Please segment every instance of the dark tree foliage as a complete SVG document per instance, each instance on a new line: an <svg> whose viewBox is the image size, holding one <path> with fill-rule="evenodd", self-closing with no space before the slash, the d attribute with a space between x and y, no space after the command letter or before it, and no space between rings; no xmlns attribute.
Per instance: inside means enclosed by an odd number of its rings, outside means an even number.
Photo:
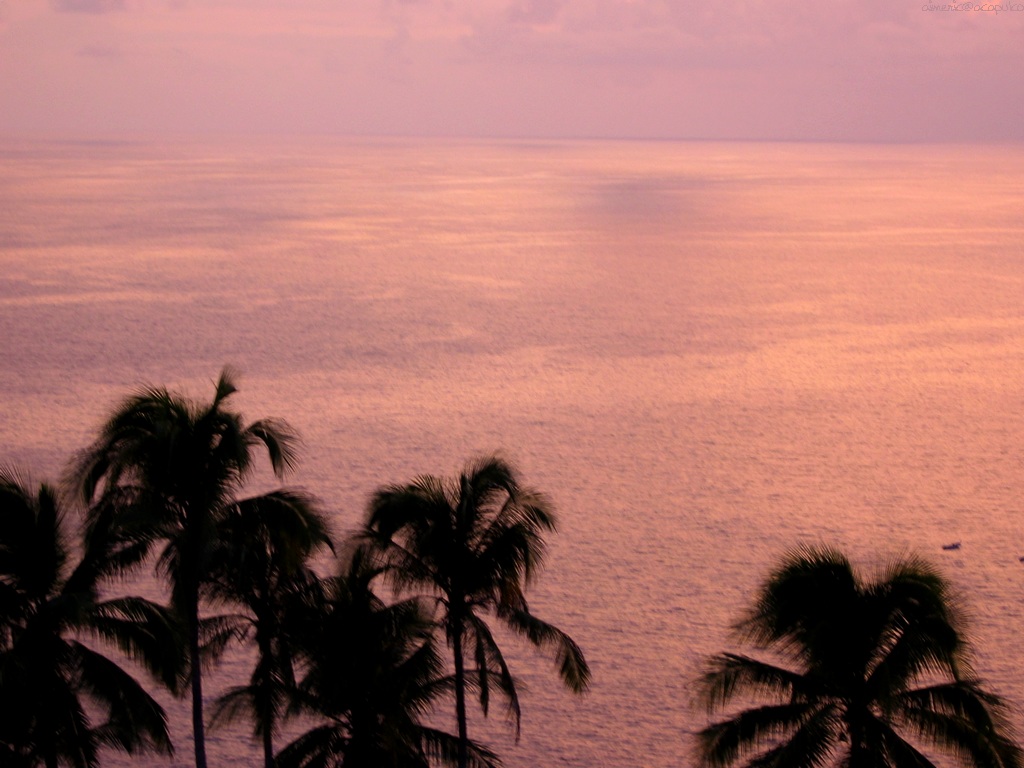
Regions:
<svg viewBox="0 0 1024 768"><path fill-rule="evenodd" d="M482 710L486 716L493 684L506 697L511 717L518 728L520 708L514 679L484 617L492 616L535 645L553 650L562 681L572 692L581 693L588 687L590 672L580 647L564 632L530 613L524 592L541 564L545 547L543 534L555 530L555 520L546 500L537 492L521 486L513 468L500 458L487 457L470 465L452 482L428 475L410 484L383 488L372 499L364 539L377 553L392 584L405 593L424 591L437 598L440 623L452 652L457 720L460 745L459 768L466 768L469 759L466 714L466 692L472 674Z"/></svg>
<svg viewBox="0 0 1024 768"><path fill-rule="evenodd" d="M201 662L206 652L219 650L239 632L237 625L222 620L200 620L200 604L205 586L210 582L219 539L218 527L244 503L238 499L255 466L258 449L265 449L274 473L280 477L293 464L295 436L284 423L268 419L245 424L240 414L228 409L228 400L236 390L230 370L223 370L210 403L197 403L163 389L148 389L131 397L115 410L93 445L80 456L72 472L72 481L90 508L90 540L106 539L117 543L109 549L111 560L124 570L143 562L155 545L162 544L157 563L158 571L170 582L172 607L179 613L186 628L196 768L206 768Z"/></svg>
<svg viewBox="0 0 1024 768"><path fill-rule="evenodd" d="M231 506L217 525L218 544L211 559L209 596L245 611L239 633L256 647L256 660L248 684L233 688L218 698L212 722L249 718L262 745L265 768L274 768L273 738L296 687L294 672L295 648L305 639L298 635L303 614L315 606L316 578L308 563L317 552L333 547L325 518L318 512L312 499L296 491L281 490Z"/></svg>
<svg viewBox="0 0 1024 768"><path fill-rule="evenodd" d="M893 563L876 582L860 579L844 556L832 550L805 550L791 555L763 586L749 615L738 626L738 636L763 651L763 658L726 652L711 659L700 685L700 696L710 716L723 711L726 716L698 733L698 761L705 768L933 768L937 755L948 756L967 768L1020 768L1021 752L1008 735L1002 701L984 689L969 667L966 644L947 584L929 565L912 558Z"/></svg>
<svg viewBox="0 0 1024 768"><path fill-rule="evenodd" d="M457 738L423 723L425 717L432 711L439 697L449 693L451 686L433 639L434 623L420 600L413 598L387 605L373 592L372 583L380 571L372 566L363 550L353 550L340 574L323 582L322 606L299 624L305 639L305 670L294 712L311 716L317 724L283 749L277 757L277 768L424 768L437 763L453 765L458 757ZM472 768L492 768L499 763L492 753L470 742L467 746L467 758Z"/></svg>
<svg viewBox="0 0 1024 768"><path fill-rule="evenodd" d="M149 750L172 753L164 712L135 678L110 657L85 641L102 641L99 645L116 645L171 681L175 675L176 626L166 611L141 598L100 599L97 584L106 571L101 552L92 551L73 564L65 516L54 491L44 484L35 491L12 470L0 470L0 765L22 768L69 766L76 768L93 768L99 765L99 751L103 746L135 754Z"/></svg>

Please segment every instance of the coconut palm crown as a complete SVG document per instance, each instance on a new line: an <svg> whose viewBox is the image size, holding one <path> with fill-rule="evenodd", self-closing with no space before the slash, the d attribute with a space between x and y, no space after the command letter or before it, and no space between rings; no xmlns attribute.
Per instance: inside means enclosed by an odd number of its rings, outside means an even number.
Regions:
<svg viewBox="0 0 1024 768"><path fill-rule="evenodd" d="M749 615L736 627L738 636L761 650L763 658L726 652L711 658L699 685L700 697L711 718L724 712L725 717L698 732L698 763L704 768L930 768L951 759L968 768L1019 768L1022 754L1008 733L1002 701L984 688L969 668L968 649L947 583L932 567L913 557L894 562L875 582L861 579L841 553L827 549L807 549L792 554L763 586Z"/></svg>
<svg viewBox="0 0 1024 768"><path fill-rule="evenodd" d="M374 593L372 586L380 571L361 548L350 548L342 558L337 576L322 580L323 604L303 622L300 618L304 672L292 712L302 714L315 725L295 739L276 756L277 768L425 768L456 765L460 748L457 737L426 724L437 700L450 691L452 679L445 674L443 659L437 646L431 612L426 602L416 596L387 604ZM495 754L471 741L468 746L469 768L497 768L500 764Z"/></svg>
<svg viewBox="0 0 1024 768"><path fill-rule="evenodd" d="M252 721L255 736L261 740L265 768L274 768L274 736L295 688L294 667L297 642L295 613L312 611L308 604L317 592L317 578L309 563L318 552L333 549L328 523L312 498L298 491L285 489L234 504L219 522L217 531L219 542L212 558L210 593L213 599L244 610L238 633L255 646L256 658L248 684L236 686L220 697L215 704L213 723L247 717Z"/></svg>
<svg viewBox="0 0 1024 768"><path fill-rule="evenodd" d="M156 674L175 675L174 641L168 655L164 641L174 635L173 620L166 611L144 599L131 597L100 599L99 580L103 575L102 563L88 553L73 563L65 513L53 488L44 484L35 489L12 469L0 469L0 765L22 768L69 766L76 768L96 768L103 746L134 754L148 750L172 753L164 710L129 672L125 671L109 653L115 645L146 664Z"/></svg>
<svg viewBox="0 0 1024 768"><path fill-rule="evenodd" d="M218 524L235 504L254 468L258 449L265 449L274 473L280 477L293 464L295 437L285 423L264 419L246 424L238 413L228 408L228 399L236 391L231 370L225 369L217 382L211 403L197 403L161 388L147 389L125 400L103 426L94 444L80 455L72 471L71 481L90 508L90 537L118 541L118 546L110 549L110 558L125 570L142 562L157 543L163 543L156 566L171 584L171 604L180 612L187 632L195 758L196 768L206 768L201 666L202 650L199 605L218 543Z"/></svg>
<svg viewBox="0 0 1024 768"><path fill-rule="evenodd" d="M581 649L566 633L531 614L524 592L541 565L545 547L543 533L555 531L555 519L544 496L521 485L511 465L493 455L470 464L453 482L427 475L410 484L385 487L377 492L370 503L365 538L382 556L387 575L401 591L423 590L435 596L439 607L439 619L452 652L461 768L467 765L466 676L472 673L482 711L486 716L493 684L507 698L509 715L518 729L520 709L515 683L485 618L491 615L533 644L553 650L562 681L572 692L581 693L588 687L590 672Z"/></svg>

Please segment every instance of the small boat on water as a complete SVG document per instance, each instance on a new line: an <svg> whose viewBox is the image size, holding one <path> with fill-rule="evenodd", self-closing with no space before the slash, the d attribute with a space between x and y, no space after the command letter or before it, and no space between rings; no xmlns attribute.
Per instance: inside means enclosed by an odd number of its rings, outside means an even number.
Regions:
<svg viewBox="0 0 1024 768"><path fill-rule="evenodd" d="M947 544L942 545L942 549L948 551L959 550L962 544L958 541L953 543Z"/></svg>

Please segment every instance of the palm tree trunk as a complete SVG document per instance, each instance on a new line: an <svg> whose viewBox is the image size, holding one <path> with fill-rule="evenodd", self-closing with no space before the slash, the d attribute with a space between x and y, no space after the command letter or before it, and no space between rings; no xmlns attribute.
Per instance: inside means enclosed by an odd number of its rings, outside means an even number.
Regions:
<svg viewBox="0 0 1024 768"><path fill-rule="evenodd" d="M864 744L865 730L858 701L848 707L846 715L846 726L850 744L850 749L848 763L848 768L868 768L873 764L874 756L866 749Z"/></svg>
<svg viewBox="0 0 1024 768"><path fill-rule="evenodd" d="M258 724L261 731L264 759L264 768L273 768L274 762L273 737L275 722L275 710L272 689L274 683L272 670L268 667L263 667L259 674L262 679L254 680L257 687L255 692ZM257 669L260 670L261 663L269 663L270 659L274 658L274 650L271 638L266 631L261 632L259 627L265 627L271 620L261 616L263 620L258 622L257 639L259 658Z"/></svg>
<svg viewBox="0 0 1024 768"><path fill-rule="evenodd" d="M191 603L188 608L189 651L191 666L192 720L193 729L195 761L196 768L207 768L205 745L205 730L203 714L203 702L200 651L198 605L198 587L192 587L189 597Z"/></svg>
<svg viewBox="0 0 1024 768"><path fill-rule="evenodd" d="M453 631L452 642L455 672L455 685L456 713L458 729L458 768L467 768L468 741L465 695L465 674L462 643L463 635L462 618L457 616L453 620Z"/></svg>
<svg viewBox="0 0 1024 768"><path fill-rule="evenodd" d="M269 726L264 729L262 736L264 756L264 762L265 768L274 768L273 734Z"/></svg>

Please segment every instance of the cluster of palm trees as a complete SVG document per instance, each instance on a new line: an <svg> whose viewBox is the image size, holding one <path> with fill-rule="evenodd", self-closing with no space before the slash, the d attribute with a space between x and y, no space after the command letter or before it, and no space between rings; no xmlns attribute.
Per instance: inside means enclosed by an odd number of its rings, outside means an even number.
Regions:
<svg viewBox="0 0 1024 768"><path fill-rule="evenodd" d="M206 725L245 717L262 745L265 768L426 768L432 765L492 768L500 759L467 734L467 697L475 695L486 716L492 693L504 698L511 721L518 728L520 711L515 682L487 620L497 620L555 656L562 681L573 693L586 691L591 673L581 650L567 634L532 614L523 595L544 556L544 535L555 527L546 499L520 484L511 466L493 456L470 463L455 481L430 476L380 490L373 498L363 528L340 543L333 540L327 519L309 496L287 487L252 497L242 495L263 451L279 479L294 463L296 438L285 423L269 419L247 423L228 405L236 385L225 369L208 404L157 388L136 393L115 410L92 445L74 459L62 493L44 485L36 489L13 470L0 470L0 765L18 768L97 767L102 749L172 751L165 712L142 684L116 660L115 652L131 657L174 694L191 695L195 768L206 768ZM230 645L247 642L255 659L249 680L219 695L210 714L204 711L203 673ZM153 568L169 588L166 605L138 597L108 596L141 568ZM456 735L432 726L433 713L446 701L455 701ZM284 720L297 717L310 728L279 749L274 741ZM81 542L73 540L68 509L84 510ZM333 561L335 572L321 577L312 565Z"/></svg>
<svg viewBox="0 0 1024 768"><path fill-rule="evenodd" d="M209 403L197 403L163 389L144 390L124 401L72 465L63 492L33 484L13 470L0 470L0 766L94 768L103 750L172 752L164 710L114 654L127 654L174 694L191 695L195 768L206 768L205 726L241 718L251 722L267 768L494 768L500 759L467 734L467 701L473 695L486 716L493 693L502 699L517 734L521 710L514 680L488 620L496 620L554 656L562 682L574 693L586 691L591 676L582 651L567 634L531 613L525 595L556 524L544 497L521 485L508 463L491 456L472 463L454 480L427 476L379 490L372 498L362 528L339 544L313 499L288 487L248 498L242 494L263 450L278 478L293 465L296 437L282 421L248 422L228 406L236 386L225 370ZM976 679L948 585L929 565L913 558L897 561L877 581L866 581L833 549L808 549L793 553L763 586L750 613L736 626L738 639L754 645L761 654L724 653L710 659L697 691L713 722L697 734L697 762L703 768L934 768L948 759L970 768L1024 768L1006 721L1005 705ZM215 698L212 714L204 712L203 673L225 649L239 642L254 649L250 679ZM153 568L168 587L166 603L111 593L140 568ZM453 701L457 733L433 727L432 712ZM274 741L288 718L299 718L308 729L280 748ZM83 510L80 540L73 539L68 509ZM327 560L336 570L322 577L311 564Z"/></svg>

